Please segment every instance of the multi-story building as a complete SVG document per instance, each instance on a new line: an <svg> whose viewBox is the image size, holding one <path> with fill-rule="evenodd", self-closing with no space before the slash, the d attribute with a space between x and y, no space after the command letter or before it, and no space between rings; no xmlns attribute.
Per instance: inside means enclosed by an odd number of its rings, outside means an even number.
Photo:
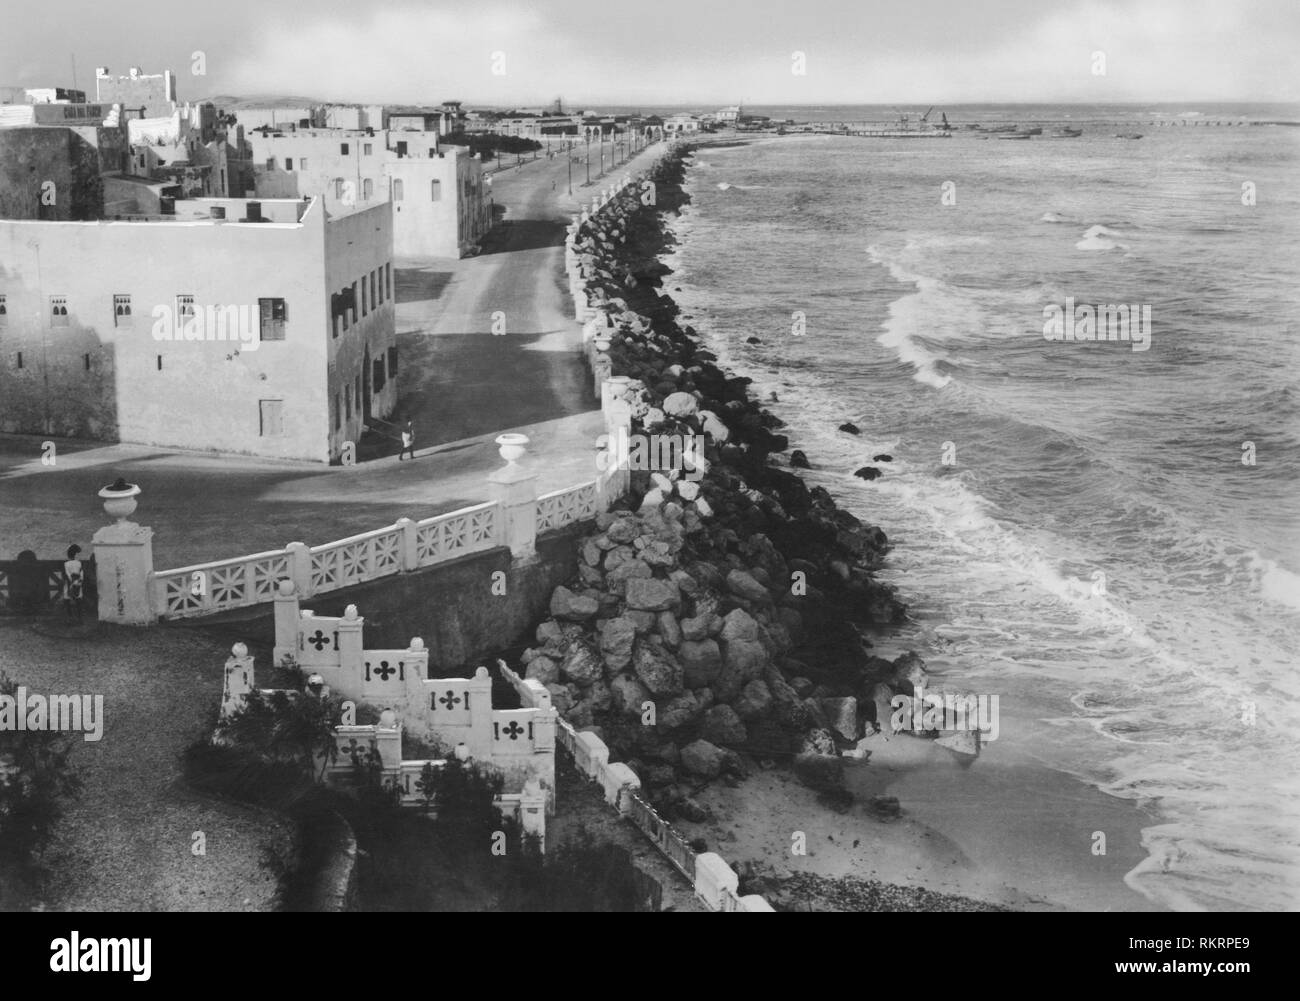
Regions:
<svg viewBox="0 0 1300 1001"><path fill-rule="evenodd" d="M127 134L114 107L65 103L15 104L0 107L0 218L43 220L91 220L101 218L105 210L104 176L129 169L129 151Z"/></svg>
<svg viewBox="0 0 1300 1001"><path fill-rule="evenodd" d="M676 133L695 132L700 130L700 121L697 117L687 114L676 114L665 118L663 125L664 131Z"/></svg>
<svg viewBox="0 0 1300 1001"><path fill-rule="evenodd" d="M481 160L461 147L439 148L438 132L419 130L297 130L289 132L254 131L245 135L255 169L256 194L280 198L320 196L331 216L382 203L392 202L394 254L399 257L462 257L478 244L491 226L490 205L485 202Z"/></svg>
<svg viewBox="0 0 1300 1001"><path fill-rule="evenodd" d="M366 418L387 416L396 402L397 349L394 329L392 211L385 203L330 219L320 200L266 201L209 199L176 201L175 214L138 221L0 221L0 429L9 432L76 436L155 445L325 462L342 456L346 442L358 442Z"/></svg>
<svg viewBox="0 0 1300 1001"><path fill-rule="evenodd" d="M131 67L127 76L112 76L108 67L96 67L96 101L103 104L119 104L127 112L146 118L167 117L176 110L176 81L172 72L167 70L160 74L147 75L138 67Z"/></svg>

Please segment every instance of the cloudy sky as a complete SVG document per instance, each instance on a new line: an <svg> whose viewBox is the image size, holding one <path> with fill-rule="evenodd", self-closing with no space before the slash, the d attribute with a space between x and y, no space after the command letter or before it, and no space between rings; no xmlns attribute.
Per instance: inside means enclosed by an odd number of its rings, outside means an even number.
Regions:
<svg viewBox="0 0 1300 1001"><path fill-rule="evenodd" d="M25 7L22 29L0 35L0 85L70 85L75 56L79 86L92 93L96 64L124 74L132 64L151 72L174 69L181 100L224 94L302 95L320 99L430 103L452 98L483 105L541 104L562 94L567 104L760 104L1300 100L1300 74L1294 70L1300 37L1300 4L1293 0L742 0L504 0L230 0L196 7L171 0L47 0ZM1095 52L1105 55L1105 75L1093 73Z"/></svg>

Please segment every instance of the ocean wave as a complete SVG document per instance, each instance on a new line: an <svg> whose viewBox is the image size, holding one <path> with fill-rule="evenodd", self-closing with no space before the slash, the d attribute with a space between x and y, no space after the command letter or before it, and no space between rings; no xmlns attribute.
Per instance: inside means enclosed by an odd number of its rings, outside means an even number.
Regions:
<svg viewBox="0 0 1300 1001"><path fill-rule="evenodd" d="M1048 211L1040 217L1040 222L1053 223L1063 223L1076 224L1082 221L1078 218L1061 213L1053 212Z"/></svg>
<svg viewBox="0 0 1300 1001"><path fill-rule="evenodd" d="M1128 245L1116 239L1124 235L1103 225L1092 225L1085 231L1081 240L1075 245L1076 249L1088 251L1099 250L1111 250L1115 249L1128 250Z"/></svg>

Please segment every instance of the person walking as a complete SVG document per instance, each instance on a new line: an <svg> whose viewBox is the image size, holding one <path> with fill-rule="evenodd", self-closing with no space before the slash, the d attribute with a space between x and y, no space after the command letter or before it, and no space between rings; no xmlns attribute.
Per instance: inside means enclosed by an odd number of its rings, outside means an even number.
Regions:
<svg viewBox="0 0 1300 1001"><path fill-rule="evenodd" d="M414 446L414 432L412 422L408 421L401 433L401 437L402 447L399 453L399 461L402 461L408 450L413 461L415 457Z"/></svg>
<svg viewBox="0 0 1300 1001"><path fill-rule="evenodd" d="M61 593L66 616L80 624L83 615L82 604L84 589L84 571L83 564L78 558L81 548L74 544L67 549L67 559L63 565Z"/></svg>

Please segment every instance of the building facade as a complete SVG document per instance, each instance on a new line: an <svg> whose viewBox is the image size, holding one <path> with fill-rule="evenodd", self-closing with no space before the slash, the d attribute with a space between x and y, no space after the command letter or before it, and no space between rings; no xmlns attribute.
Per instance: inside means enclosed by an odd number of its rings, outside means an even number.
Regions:
<svg viewBox="0 0 1300 1001"><path fill-rule="evenodd" d="M298 130L290 132L252 132L245 137L254 165L257 196L272 198L321 197L331 217L379 204L392 202L394 255L398 257L463 257L479 244L491 226L490 205L485 201L482 162L462 147L439 148L437 132L420 130Z"/></svg>
<svg viewBox="0 0 1300 1001"><path fill-rule="evenodd" d="M69 436L323 462L341 457L345 442L358 441L367 416L385 417L396 403L391 212L386 204L330 220L319 201L252 202L236 199L177 201L176 214L139 222L0 221L0 426L6 432Z"/></svg>
<svg viewBox="0 0 1300 1001"><path fill-rule="evenodd" d="M108 67L96 67L96 101L103 104L119 104L125 110L146 118L167 117L176 110L176 81L172 71L167 70L160 74L147 75L138 67L131 67L127 76L112 75Z"/></svg>

